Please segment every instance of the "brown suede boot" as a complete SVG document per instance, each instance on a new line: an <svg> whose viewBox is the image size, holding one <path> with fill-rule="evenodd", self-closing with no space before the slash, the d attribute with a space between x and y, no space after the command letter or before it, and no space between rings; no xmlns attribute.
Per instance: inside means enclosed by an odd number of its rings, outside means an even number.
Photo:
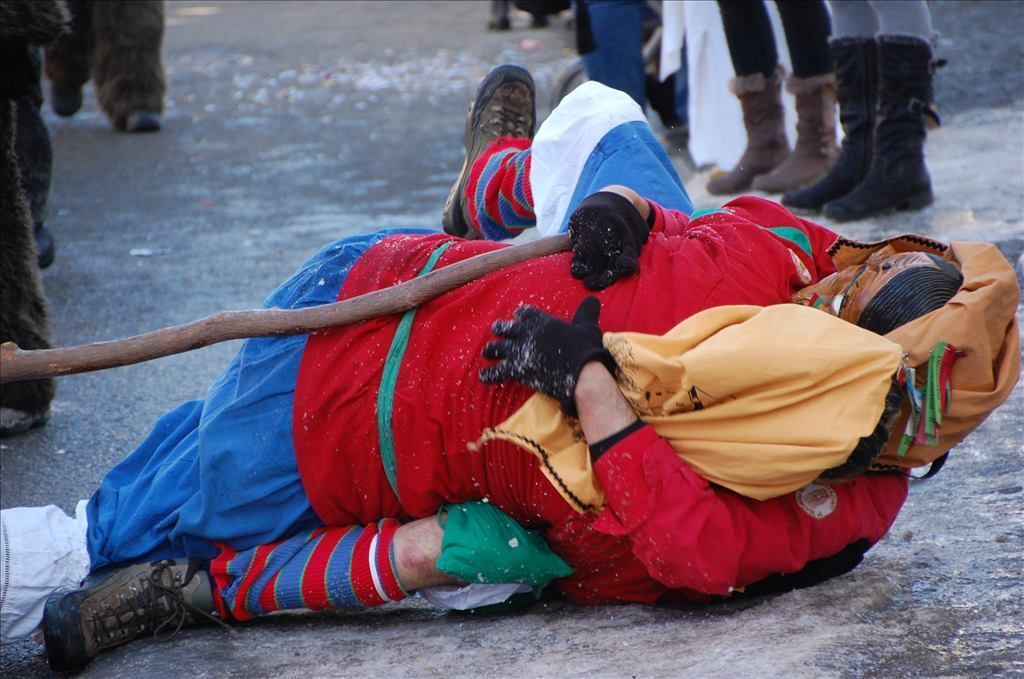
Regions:
<svg viewBox="0 0 1024 679"><path fill-rule="evenodd" d="M786 84L787 91L795 95L797 116L797 139L794 150L783 163L770 172L754 179L752 188L769 193L778 193L802 187L815 182L829 172L839 158L835 135L836 80L833 73L805 78L790 77Z"/></svg>
<svg viewBox="0 0 1024 679"><path fill-rule="evenodd" d="M707 189L712 195L735 194L748 189L756 176L769 172L782 163L790 153L784 127L784 112L781 98L782 70L778 67L769 79L759 73L736 78L730 82L730 89L740 100L748 139L747 146L736 167L727 173L713 177L708 183Z"/></svg>

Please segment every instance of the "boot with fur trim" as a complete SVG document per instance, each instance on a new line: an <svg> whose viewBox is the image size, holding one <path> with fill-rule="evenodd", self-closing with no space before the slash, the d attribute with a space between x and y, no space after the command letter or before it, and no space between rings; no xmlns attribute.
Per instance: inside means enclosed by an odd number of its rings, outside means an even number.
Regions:
<svg viewBox="0 0 1024 679"><path fill-rule="evenodd" d="M778 193L805 186L825 176L835 164L838 158L835 127L836 82L833 72L807 78L788 77L786 90L795 96L797 116L797 140L793 151L784 162L769 173L757 176L752 183L754 189L770 193Z"/></svg>
<svg viewBox="0 0 1024 679"><path fill-rule="evenodd" d="M736 78L730 81L730 89L740 100L748 139L746 148L736 167L730 172L713 177L708 183L707 190L713 195L736 194L748 189L757 175L769 172L782 163L790 153L784 127L784 111L781 98L783 72L778 67L769 79L760 73Z"/></svg>

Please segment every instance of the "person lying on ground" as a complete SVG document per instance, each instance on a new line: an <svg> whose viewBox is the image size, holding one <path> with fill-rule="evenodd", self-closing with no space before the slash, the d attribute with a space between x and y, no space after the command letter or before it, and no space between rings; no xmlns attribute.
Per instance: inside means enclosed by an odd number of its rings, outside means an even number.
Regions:
<svg viewBox="0 0 1024 679"><path fill-rule="evenodd" d="M557 360L578 337L627 332L662 335L702 311L722 305L777 305L833 273L834 234L761 199L743 198L717 212L688 218L689 201L646 127L629 124L633 132L608 140L609 157L633 154L634 162L587 169L561 191L592 202L566 203L575 253L541 258L488 275L406 314L305 336L249 339L203 399L185 404L163 416L143 443L107 475L74 520L52 507L3 510L9 603L3 610L4 638L27 634L38 624L44 607L47 656L55 669L79 668L98 652L144 634L203 617L242 620L284 608L359 608L404 599L412 589L470 579L463 568L443 570L445 541L463 549L462 563L486 560L487 535L464 531L466 526L500 524L500 517L472 523L483 501L527 529L538 530L560 560L549 570L559 591L576 603L706 601L770 581L775 574L804 574L808 583L846 571L888 530L906 495L905 473L863 475L832 486L820 482L761 501L708 482L630 408L628 416L607 355L593 343L570 364ZM292 308L345 299L500 246L411 230L392 230L340 240L318 253L267 299L266 305ZM539 390L577 415L606 504L583 511L549 475L540 460L502 439L473 450L483 432L514 416ZM532 121L532 90L522 70L503 66L485 79L470 110L469 138L484 126L473 121L475 109ZM948 411L947 425L964 419L961 437L1006 395L1007 369L1017 351L987 353L989 379L965 357L952 370L972 369L972 391L986 394L967 415ZM541 362L514 359L491 344L494 320L511 320L496 327L506 340L538 331L536 347L559 346ZM897 325L929 308L914 305L919 287L894 302L883 287L857 303L866 315L875 297L887 300L880 315ZM568 137L591 135L606 115L636 105L605 89L600 106L563 129ZM1016 338L1012 310L1008 318L991 313L988 333L976 344L1012 345ZM624 248L614 236L636 234L636 267L622 266ZM506 111L493 101L525 87L529 102ZM967 286L978 278L971 258L959 260ZM959 276L935 262L909 269ZM516 582L517 575L498 569L489 583ZM864 431L886 438L888 420ZM649 199L660 190L676 212ZM83 576L113 572L78 589ZM537 309L526 329L521 305ZM866 269L855 285L881 280ZM445 529L440 533L433 515L446 511ZM931 251L947 253L942 245L921 239ZM950 447L952 439L912 448ZM594 254L590 271L576 263Z"/></svg>

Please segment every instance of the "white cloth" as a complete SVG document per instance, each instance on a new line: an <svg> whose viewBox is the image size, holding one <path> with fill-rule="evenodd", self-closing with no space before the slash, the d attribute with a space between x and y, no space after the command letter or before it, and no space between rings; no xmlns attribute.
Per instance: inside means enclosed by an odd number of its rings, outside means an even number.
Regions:
<svg viewBox="0 0 1024 679"><path fill-rule="evenodd" d="M647 121L640 107L628 94L589 80L582 84L564 98L539 128L532 143L530 179L537 225L536 229L542 237L559 233L583 169L595 148L606 134L624 122Z"/></svg>
<svg viewBox="0 0 1024 679"><path fill-rule="evenodd" d="M662 8L663 25L659 77L664 79L680 68L680 53L685 35L689 100L689 151L697 167L712 164L727 170L735 166L746 147L746 132L738 99L728 89L729 80L735 76L717 2L705 0L700 1L664 0ZM779 61L787 71L791 73L791 62L779 15L774 2L765 2L772 25ZM794 96L784 92L783 101L785 109L786 130L791 146L795 139L796 112Z"/></svg>
<svg viewBox="0 0 1024 679"><path fill-rule="evenodd" d="M529 586L515 583L483 584L478 583L461 586L439 586L423 588L417 591L418 595L437 607L455 610L465 610L500 603L506 600L514 594L533 591Z"/></svg>
<svg viewBox="0 0 1024 679"><path fill-rule="evenodd" d="M69 517L56 506L5 509L0 512L0 642L5 643L27 637L42 622L44 606L49 594L61 587L77 587L89 573L90 563L86 543L86 501L81 501L76 508L76 518Z"/></svg>

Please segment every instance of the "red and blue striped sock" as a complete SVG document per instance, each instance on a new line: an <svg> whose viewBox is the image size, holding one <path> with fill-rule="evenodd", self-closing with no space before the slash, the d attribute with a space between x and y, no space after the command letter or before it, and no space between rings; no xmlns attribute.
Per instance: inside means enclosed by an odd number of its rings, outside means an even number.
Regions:
<svg viewBox="0 0 1024 679"><path fill-rule="evenodd" d="M409 595L399 581L394 564L393 537L400 523L392 519L385 519L375 525L316 529L278 542L239 552L226 548L209 565L220 596L219 606L221 615L241 621L278 610L291 609L362 609L404 599Z"/></svg>
<svg viewBox="0 0 1024 679"><path fill-rule="evenodd" d="M474 161L466 189L466 197L471 226L490 240L502 240L516 236L525 229L536 225L532 193L529 176L531 163L530 140L525 138L499 137Z"/></svg>

